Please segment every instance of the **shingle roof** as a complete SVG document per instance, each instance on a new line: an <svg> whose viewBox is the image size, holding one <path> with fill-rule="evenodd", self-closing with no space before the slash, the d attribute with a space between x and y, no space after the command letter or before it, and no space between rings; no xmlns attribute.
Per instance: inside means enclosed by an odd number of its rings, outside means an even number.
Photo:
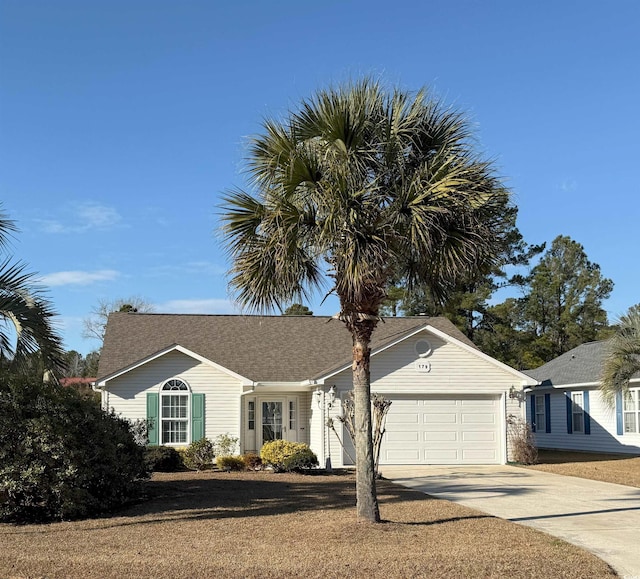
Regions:
<svg viewBox="0 0 640 579"><path fill-rule="evenodd" d="M606 341L597 341L583 344L569 351L533 370L526 370L525 373L540 381L543 386L552 385L556 386L561 385L592 383L599 381L606 348Z"/></svg>
<svg viewBox="0 0 640 579"><path fill-rule="evenodd" d="M295 381L317 378L348 364L351 359L351 336L342 323L329 317L309 316L258 316L114 313L109 316L99 367L99 380L126 368L174 345L179 345L248 379L264 382ZM387 318L377 326L372 338L372 350L380 348L422 327L429 325L471 346L476 347L445 317L417 317Z"/></svg>

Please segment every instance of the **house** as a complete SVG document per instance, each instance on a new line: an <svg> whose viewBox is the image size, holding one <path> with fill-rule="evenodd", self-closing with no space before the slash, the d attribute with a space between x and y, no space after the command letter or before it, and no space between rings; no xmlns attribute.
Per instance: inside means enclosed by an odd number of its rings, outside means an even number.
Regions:
<svg viewBox="0 0 640 579"><path fill-rule="evenodd" d="M528 422L532 425L539 448L601 452L640 454L640 375L636 375L630 382L629 395L623 404L622 394L617 397L614 409L606 405L599 391L599 382L606 349L606 341L599 341L580 345L540 367L526 373L541 383L527 394L526 413Z"/></svg>
<svg viewBox="0 0 640 579"><path fill-rule="evenodd" d="M103 406L130 419L151 419L150 443L183 446L204 436L211 439L226 433L240 438L240 452L258 452L264 442L279 438L308 443L323 465L330 459L334 467L352 463L335 434L327 426L327 418L342 415L342 401L351 389L351 336L340 321L327 317L301 316L257 316L114 313L109 316L96 386L101 392ZM371 389L391 399L380 464L501 464L507 461L506 415L522 413L513 391L533 385L536 381L482 353L446 318L410 317L385 319L379 323L372 338ZM340 438L345 438L341 423L337 422Z"/></svg>

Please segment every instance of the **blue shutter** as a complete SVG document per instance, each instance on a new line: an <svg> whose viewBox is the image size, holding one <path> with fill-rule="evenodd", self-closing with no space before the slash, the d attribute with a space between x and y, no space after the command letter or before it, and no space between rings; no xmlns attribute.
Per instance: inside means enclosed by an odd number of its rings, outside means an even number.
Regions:
<svg viewBox="0 0 640 579"><path fill-rule="evenodd" d="M159 393L147 393L146 408L146 415L148 427L148 444L155 446L159 444L159 422L158 418L159 412Z"/></svg>
<svg viewBox="0 0 640 579"><path fill-rule="evenodd" d="M532 432L536 432L536 409L535 396L533 393L530 397L530 406L531 422L531 426Z"/></svg>
<svg viewBox="0 0 640 579"><path fill-rule="evenodd" d="M617 435L623 435L624 431L623 422L623 400L621 392L617 392L616 397L616 415Z"/></svg>
<svg viewBox="0 0 640 579"><path fill-rule="evenodd" d="M567 426L567 433L571 435L573 431L572 428L572 407L571 392L565 392L566 400L566 404Z"/></svg>
<svg viewBox="0 0 640 579"><path fill-rule="evenodd" d="M546 392L544 396L545 414L545 432L550 434L551 430L551 426L550 405L550 394Z"/></svg>
<svg viewBox="0 0 640 579"><path fill-rule="evenodd" d="M589 391L583 391L583 399L584 421L584 435L591 435L590 428L590 416L589 411L590 413Z"/></svg>
<svg viewBox="0 0 640 579"><path fill-rule="evenodd" d="M191 441L194 442L204 438L205 433L204 428L204 401L205 395L201 393L199 394L192 394L191 401L191 416L192 432Z"/></svg>

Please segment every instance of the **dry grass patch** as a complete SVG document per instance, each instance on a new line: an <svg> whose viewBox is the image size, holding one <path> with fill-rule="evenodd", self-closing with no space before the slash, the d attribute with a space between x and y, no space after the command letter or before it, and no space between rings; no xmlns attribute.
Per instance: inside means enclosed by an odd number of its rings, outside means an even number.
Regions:
<svg viewBox="0 0 640 579"><path fill-rule="evenodd" d="M380 480L381 513L386 523L377 525L355 522L353 475L349 474L335 476L259 473L157 473L148 485L149 500L111 517L75 522L22 526L0 525L0 577L80 577L89 579L130 576L135 577L370 577L601 577L616 576L606 563L574 546L534 530Z"/></svg>
<svg viewBox="0 0 640 579"><path fill-rule="evenodd" d="M636 487L640 487L640 457L597 453L539 450L538 464L525 467L542 471Z"/></svg>

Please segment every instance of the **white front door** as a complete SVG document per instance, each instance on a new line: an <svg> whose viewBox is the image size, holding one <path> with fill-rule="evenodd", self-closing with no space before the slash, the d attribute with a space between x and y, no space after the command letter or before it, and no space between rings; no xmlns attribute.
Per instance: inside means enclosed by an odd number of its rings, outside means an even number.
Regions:
<svg viewBox="0 0 640 579"><path fill-rule="evenodd" d="M281 399L261 400L261 424L262 444L274 440L283 439L284 430L283 415L284 400Z"/></svg>
<svg viewBox="0 0 640 579"><path fill-rule="evenodd" d="M259 444L259 448L266 442L281 439L292 441L297 441L298 436L297 419L297 397L279 398L261 398L259 401L260 417Z"/></svg>

